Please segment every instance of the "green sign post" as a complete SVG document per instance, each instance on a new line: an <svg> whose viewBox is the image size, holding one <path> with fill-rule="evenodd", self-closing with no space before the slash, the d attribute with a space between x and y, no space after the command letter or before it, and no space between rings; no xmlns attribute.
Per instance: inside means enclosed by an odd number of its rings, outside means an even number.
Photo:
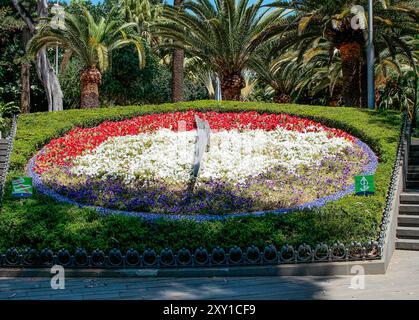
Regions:
<svg viewBox="0 0 419 320"><path fill-rule="evenodd" d="M374 176L372 175L367 175L363 176L355 176L355 193L358 195L371 195L375 193Z"/></svg>
<svg viewBox="0 0 419 320"><path fill-rule="evenodd" d="M12 180L12 195L16 197L31 197L33 192L32 179L31 177L13 177Z"/></svg>

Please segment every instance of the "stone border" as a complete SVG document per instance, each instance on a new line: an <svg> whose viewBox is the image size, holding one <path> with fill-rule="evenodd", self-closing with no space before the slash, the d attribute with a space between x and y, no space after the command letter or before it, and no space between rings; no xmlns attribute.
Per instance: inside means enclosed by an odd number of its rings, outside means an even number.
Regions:
<svg viewBox="0 0 419 320"><path fill-rule="evenodd" d="M234 277L257 276L343 276L356 275L356 272L351 269L355 266L360 266L364 268L365 275L384 274L387 268L385 262L381 260L375 261L362 261L323 263L307 264L259 266L216 267L212 268L198 267L193 268L159 269L152 268L148 269L65 269L65 276L69 278L87 278L91 277L104 278L111 278L134 277L142 278L149 277L176 277L180 278L193 277ZM31 277L50 278L52 275L49 268L18 268L0 269L0 277Z"/></svg>

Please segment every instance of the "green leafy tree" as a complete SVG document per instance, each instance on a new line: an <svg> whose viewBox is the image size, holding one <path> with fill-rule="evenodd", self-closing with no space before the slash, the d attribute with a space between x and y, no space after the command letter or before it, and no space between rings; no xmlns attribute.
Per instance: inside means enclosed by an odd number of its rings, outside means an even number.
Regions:
<svg viewBox="0 0 419 320"><path fill-rule="evenodd" d="M20 90L19 79L16 72L16 68L19 67L15 60L22 56L21 35L22 35L23 23L13 15L12 9L9 4L2 0L0 3L0 101L13 101L17 102Z"/></svg>
<svg viewBox="0 0 419 320"><path fill-rule="evenodd" d="M24 28L24 23L14 14L11 5L2 0L0 3L0 78L0 104L2 100L7 101L12 101L17 102L21 86L16 75L16 68L19 64L18 61L22 56L23 53L21 44L22 40L22 32Z"/></svg>
<svg viewBox="0 0 419 320"><path fill-rule="evenodd" d="M10 6L1 6L4 4L0 3L0 47L3 47L4 43L9 35L22 30L24 26L23 22L15 17L13 14L12 9Z"/></svg>

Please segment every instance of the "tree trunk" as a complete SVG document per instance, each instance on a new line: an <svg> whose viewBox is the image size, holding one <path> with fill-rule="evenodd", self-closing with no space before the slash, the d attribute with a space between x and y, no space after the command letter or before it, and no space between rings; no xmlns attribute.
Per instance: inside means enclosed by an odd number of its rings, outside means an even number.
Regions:
<svg viewBox="0 0 419 320"><path fill-rule="evenodd" d="M361 70L362 57L361 46L358 42L352 42L350 43L345 43L341 44L336 48L340 51L342 64L342 68L343 80L342 78L343 86L342 95L343 105L349 107L361 107L361 87L362 87L360 74Z"/></svg>
<svg viewBox="0 0 419 320"><path fill-rule="evenodd" d="M275 91L275 94L273 98L273 102L276 103L282 103L282 104L286 103L290 103L291 99L292 98L288 95L280 91Z"/></svg>
<svg viewBox="0 0 419 320"><path fill-rule="evenodd" d="M91 108L95 108L99 107L99 85L101 82L101 73L97 68L94 67L83 70L80 76L81 88L81 109Z"/></svg>
<svg viewBox="0 0 419 320"><path fill-rule="evenodd" d="M30 111L30 67L31 67L30 63L21 63L21 90L20 105L20 109L21 113L29 113Z"/></svg>
<svg viewBox="0 0 419 320"><path fill-rule="evenodd" d="M21 83L20 109L21 113L29 113L30 111L30 70L31 66L30 62L25 61L21 65L21 75L20 79ZM26 46L31 36L30 32L28 28L23 29L23 45Z"/></svg>
<svg viewBox="0 0 419 320"><path fill-rule="evenodd" d="M174 49L173 54L172 77L172 102L178 102L183 101L183 97L184 75L184 51L180 49ZM174 0L174 6L180 6L183 4L184 0Z"/></svg>
<svg viewBox="0 0 419 320"><path fill-rule="evenodd" d="M339 84L338 84L333 88L333 92L331 92L330 100L329 101L329 105L334 107L339 106L342 104L342 86Z"/></svg>
<svg viewBox="0 0 419 320"><path fill-rule="evenodd" d="M42 48L37 55L36 61L38 76L44 85L45 90L47 95L48 105L48 111L63 111L63 96L57 75L54 71L47 56L46 48ZM48 19L48 0L38 0L38 14L41 19Z"/></svg>
<svg viewBox="0 0 419 320"><path fill-rule="evenodd" d="M57 75L55 73L49 62L45 48L42 48L37 54L35 63L38 77L42 83L44 87L48 103L48 111L59 111L63 110L63 96ZM13 5L27 25L28 28L32 36L36 33L36 24L32 17L18 0L12 0ZM39 19L44 19L48 18L48 4L47 0L37 0L37 12Z"/></svg>
<svg viewBox="0 0 419 320"><path fill-rule="evenodd" d="M223 100L232 100L239 101L240 99L241 93L241 89L245 87L245 82L243 78L240 74L225 74L227 75L222 75L220 81Z"/></svg>
<svg viewBox="0 0 419 320"><path fill-rule="evenodd" d="M35 63L37 68L37 73L38 77L43 84L46 93L48 104L48 111L63 111L63 96L57 75L51 65L49 60L47 56L46 48L42 48L37 54Z"/></svg>

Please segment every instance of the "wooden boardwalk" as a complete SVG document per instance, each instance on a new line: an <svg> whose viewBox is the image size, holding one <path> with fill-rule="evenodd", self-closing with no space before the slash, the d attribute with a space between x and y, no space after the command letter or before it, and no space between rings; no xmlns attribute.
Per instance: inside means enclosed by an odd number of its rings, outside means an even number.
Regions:
<svg viewBox="0 0 419 320"><path fill-rule="evenodd" d="M396 251L386 274L365 276L365 289L355 289L350 288L352 278L348 276L330 277L242 277L220 278L94 278L86 279L78 278L66 279L64 290L51 290L49 278L0 278L0 299L129 299L252 299L356 299L419 299L419 251Z"/></svg>

